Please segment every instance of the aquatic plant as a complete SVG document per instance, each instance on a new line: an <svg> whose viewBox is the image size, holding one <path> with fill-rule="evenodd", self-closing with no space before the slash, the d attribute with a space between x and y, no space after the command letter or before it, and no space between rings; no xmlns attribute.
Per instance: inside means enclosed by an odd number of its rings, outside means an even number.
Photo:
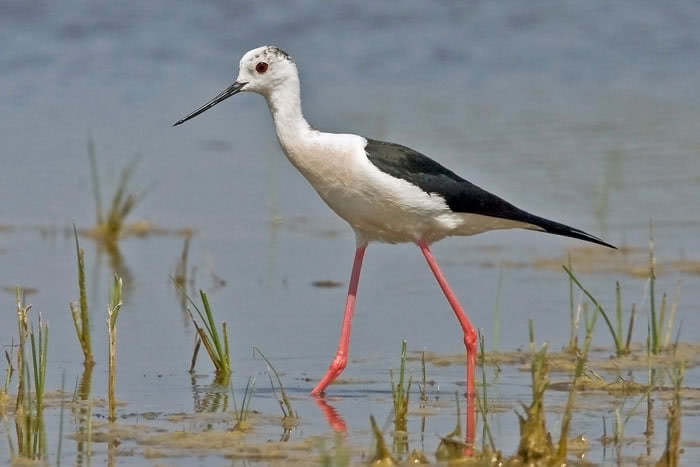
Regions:
<svg viewBox="0 0 700 467"><path fill-rule="evenodd" d="M76 227L73 224L73 231L75 240L78 274L79 302L70 302L69 307L77 337L83 353L84 359L84 366L94 366L94 361L91 348L91 344L89 316L85 280L85 270L84 251L80 246Z"/></svg>
<svg viewBox="0 0 700 467"><path fill-rule="evenodd" d="M11 352L13 351L14 345L11 345L9 351L5 349L4 354L6 362L6 366L4 378L2 388L0 388L0 416L1 418L10 399L9 390L10 385L14 374L14 367L12 361L13 358Z"/></svg>
<svg viewBox="0 0 700 467"><path fill-rule="evenodd" d="M608 315L603 307L600 303L581 283L570 268L563 266L562 267L568 275L570 279L588 298L593 304L597 311L603 316L613 341L616 354L619 357L629 352L629 343L631 339L631 335L634 317L634 312L630 317L630 325L628 329L628 337L625 344L623 344L622 308L621 303L619 281L616 286L616 318L617 327L614 327Z"/></svg>
<svg viewBox="0 0 700 467"><path fill-rule="evenodd" d="M63 396L65 389L65 371L63 371L61 378L61 395L59 416L58 429L57 441L56 458L56 463L57 467L60 467L61 462L62 450L63 437L64 423L64 418L65 400Z"/></svg>
<svg viewBox="0 0 700 467"><path fill-rule="evenodd" d="M110 301L107 310L108 353L108 400L109 412L108 419L113 423L116 419L115 411L116 411L115 391L116 381L116 357L117 335L116 325L118 316L122 306L122 302L123 280L115 273L113 279L113 284L110 296Z"/></svg>
<svg viewBox="0 0 700 467"><path fill-rule="evenodd" d="M570 332L569 341L565 349L566 352L574 353L578 350L577 331L577 323L574 299L574 284L573 279L569 276L569 297L570 319ZM567 256L568 269L573 270L572 265L571 255L570 252Z"/></svg>
<svg viewBox="0 0 700 467"><path fill-rule="evenodd" d="M199 334L195 334L195 340L193 349L193 353L191 359L190 367L188 371L194 378L195 372L195 368L198 355L199 351L201 347L201 340ZM186 312L188 310L185 308Z"/></svg>
<svg viewBox="0 0 700 467"><path fill-rule="evenodd" d="M503 267L502 263L499 269L499 273L497 285L496 298L493 310L493 324L491 350L498 351L500 347L501 312L501 302L503 286Z"/></svg>
<svg viewBox="0 0 700 467"><path fill-rule="evenodd" d="M585 316L585 334L583 348L581 352L577 355L574 375L572 380L564 413L562 417L561 428L558 446L557 456L560 462L564 463L567 455L568 436L575 400L577 385L578 380L583 376L586 361L587 361L593 334L598 314L593 312L591 317Z"/></svg>
<svg viewBox="0 0 700 467"><path fill-rule="evenodd" d="M182 250L180 256L176 265L174 275L171 277L174 283L177 291L181 291L178 295L180 307L183 314L185 326L188 324L187 313L187 298L185 293L189 281L188 276L189 268L188 263L190 244L192 235L188 233L185 237ZM193 356L193 363L191 369L191 373L194 368L194 362L196 359L196 353L199 349L198 342L199 342L197 334L195 337L195 352Z"/></svg>
<svg viewBox="0 0 700 467"><path fill-rule="evenodd" d="M554 448L551 437L546 428L544 409L544 394L549 382L547 358L547 347L545 343L538 352L533 351L531 363L531 375L532 401L529 406L523 405L524 415L517 414L520 427L520 440L517 452L517 456L524 464L547 465L548 460L553 458ZM531 341L531 347L535 344Z"/></svg>
<svg viewBox="0 0 700 467"><path fill-rule="evenodd" d="M333 439L333 445L331 450L329 451L326 447L324 439L320 439L318 446L320 453L320 464L324 467L346 467L351 465L351 452L345 441L345 436L341 433L335 433Z"/></svg>
<svg viewBox="0 0 700 467"><path fill-rule="evenodd" d="M480 351L479 355L482 378L482 394L476 393L476 399L482 418L483 424L482 441L484 446L482 450L486 451L486 440L488 440L491 451L496 451L496 447L490 428L488 420L488 399L486 373L485 348L484 335L479 330L479 343Z"/></svg>
<svg viewBox="0 0 700 467"><path fill-rule="evenodd" d="M252 376L248 378L240 408L236 407L234 409L235 418L236 422L233 426L232 431L246 431L248 428L248 419L250 412L250 406L255 389L255 377ZM233 398L235 406L235 393Z"/></svg>
<svg viewBox="0 0 700 467"><path fill-rule="evenodd" d="M421 354L421 383L419 383L419 397L422 408L424 406L428 399L427 394L426 365L425 362L425 350Z"/></svg>
<svg viewBox="0 0 700 467"><path fill-rule="evenodd" d="M681 432L681 411L682 407L680 394L685 370L684 364L681 361L677 366L670 371L670 377L673 387L673 394L671 404L668 408L666 441L664 451L656 465L660 467L675 467L680 465L680 458L681 448L680 444Z"/></svg>
<svg viewBox="0 0 700 467"><path fill-rule="evenodd" d="M121 170L118 182L107 212L103 212L101 191L96 159L95 145L93 139L89 137L87 148L90 165L91 179L96 209L96 224L88 233L92 236L103 241L108 245L114 245L123 234L126 219L133 209L145 196L146 192L132 193L128 191L128 184L139 159L134 159L125 167Z"/></svg>
<svg viewBox="0 0 700 467"><path fill-rule="evenodd" d="M19 286L16 290L16 298L19 344L17 355L17 367L23 372L18 377L18 389L15 410L15 423L17 447L16 452L10 438L8 437L12 457L34 460L45 459L47 455L45 433L43 418L43 402L48 351L48 324L40 318L37 332L29 323L29 314L32 305L25 305L23 291ZM27 359L26 350L27 338L31 346L31 366Z"/></svg>
<svg viewBox="0 0 700 467"><path fill-rule="evenodd" d="M283 414L283 423L296 423L297 415L292 406L290 400L287 395L278 372L269 360L265 356L258 347L254 346L253 349L265 362L273 391L278 398L278 401ZM272 377L273 374L277 383L277 390ZM279 390L279 395L276 394Z"/></svg>
<svg viewBox="0 0 700 467"><path fill-rule="evenodd" d="M375 441L375 452L369 463L372 465L381 466L389 466L396 465L398 462L392 457L391 453L387 447L380 429L379 428L373 415L370 415L370 422L372 431Z"/></svg>
<svg viewBox="0 0 700 467"><path fill-rule="evenodd" d="M460 411L459 394L455 391L456 411L456 425L454 430L446 436L440 436L441 440L435 452L435 456L438 461L453 461L465 458L465 454L471 454L470 446L465 443L462 438L461 415Z"/></svg>
<svg viewBox="0 0 700 467"><path fill-rule="evenodd" d="M188 280L188 261L191 238L191 234L187 234L184 239L183 248L181 252L180 257L176 265L173 280L176 286L185 291Z"/></svg>
<svg viewBox="0 0 700 467"><path fill-rule="evenodd" d="M407 384L405 373L406 369L407 347L407 341L403 339L401 347L400 364L398 381L394 381L393 370L390 370L390 375L392 394L394 417L394 447L396 452L402 453L407 447L407 418L411 385L412 380L409 376Z"/></svg>
<svg viewBox="0 0 700 467"><path fill-rule="evenodd" d="M228 382L231 372L231 365L228 336L226 322L222 322L220 335L213 318L213 314L206 293L200 289L200 295L202 302L204 311L203 313L188 295L187 298L189 302L195 310L199 318L199 323L188 307L188 313L201 342L210 358L211 361L215 368L216 375L215 379L218 384L224 384ZM181 290L183 294L186 291Z"/></svg>
<svg viewBox="0 0 700 467"><path fill-rule="evenodd" d="M649 271L648 276L650 316L649 320L650 326L650 349L652 354L657 354L670 347L670 341L676 313L679 293L679 286L676 290L670 312L667 318L667 294L663 293L660 307L657 314L655 285L656 283L656 267L655 244L653 232L653 225L650 221L649 232Z"/></svg>

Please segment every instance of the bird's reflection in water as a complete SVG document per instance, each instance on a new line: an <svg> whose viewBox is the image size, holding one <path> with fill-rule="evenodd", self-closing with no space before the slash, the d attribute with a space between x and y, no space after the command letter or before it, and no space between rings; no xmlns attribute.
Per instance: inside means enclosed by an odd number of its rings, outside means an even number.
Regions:
<svg viewBox="0 0 700 467"><path fill-rule="evenodd" d="M331 429L335 432L340 433L345 433L347 430L347 426L343 418L339 413L336 408L330 405L325 397L319 396L312 396Z"/></svg>
<svg viewBox="0 0 700 467"><path fill-rule="evenodd" d="M471 456L473 453L473 448L476 422L475 413L475 393L464 393L465 403L466 403L465 418L466 432L464 438L464 442L455 439L453 444L458 445L465 456ZM312 396L314 401L321 412L331 430L340 434L346 434L348 429L347 425L344 418L336 407L329 402L329 399L323 396ZM449 443L450 438L461 437L462 433L460 419L461 415L459 407L459 397L457 394L457 426L453 432L445 438ZM423 439L425 427L425 417L422 417L421 428L421 447L423 450Z"/></svg>

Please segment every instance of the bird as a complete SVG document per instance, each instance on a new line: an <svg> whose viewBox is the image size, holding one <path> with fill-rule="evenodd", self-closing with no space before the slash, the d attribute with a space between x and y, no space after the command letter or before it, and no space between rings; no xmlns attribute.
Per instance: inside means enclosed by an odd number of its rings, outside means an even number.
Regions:
<svg viewBox="0 0 700 467"><path fill-rule="evenodd" d="M276 46L262 46L246 52L239 61L239 72L234 82L202 106L172 125L177 126L197 116L232 96L244 92L258 93L264 97L272 115L277 138L284 153L330 208L350 225L355 234L356 247L337 350L325 374L310 393L319 397L347 365L351 327L363 258L368 244L374 242L394 244L411 242L418 246L462 328L466 352L467 394L473 396L477 333L430 250L430 245L444 238L452 236L469 236L493 230L519 228L575 238L611 248L615 247L599 238L578 229L529 213L468 181L424 154L402 145L356 135L324 132L313 128L304 117L302 110L299 73L294 58ZM472 402L467 428L472 430L475 422Z"/></svg>

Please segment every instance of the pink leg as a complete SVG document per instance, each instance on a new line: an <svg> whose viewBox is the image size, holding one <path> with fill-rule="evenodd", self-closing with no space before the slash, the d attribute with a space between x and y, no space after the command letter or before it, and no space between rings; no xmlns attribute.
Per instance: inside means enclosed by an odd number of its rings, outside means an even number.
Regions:
<svg viewBox="0 0 700 467"><path fill-rule="evenodd" d="M458 300L452 291L445 277L441 271L426 242L420 241L418 245L426 259L447 300L452 308L462 328L464 335L464 340L467 356L467 420L466 441L470 446L474 440L475 426L476 422L474 402L474 383L476 351L477 335L475 330L462 308Z"/></svg>
<svg viewBox="0 0 700 467"><path fill-rule="evenodd" d="M342 373L347 363L351 326L361 268L366 245L357 248L356 250L345 308L340 337L336 354L330 365L328 370L325 375L312 391L310 395L320 395L335 378Z"/></svg>

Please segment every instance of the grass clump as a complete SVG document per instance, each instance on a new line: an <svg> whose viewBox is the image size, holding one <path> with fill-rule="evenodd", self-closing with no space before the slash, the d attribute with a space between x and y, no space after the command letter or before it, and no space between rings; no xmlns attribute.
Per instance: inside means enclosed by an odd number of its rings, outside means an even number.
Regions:
<svg viewBox="0 0 700 467"><path fill-rule="evenodd" d="M116 419L116 402L115 397L116 375L116 356L117 334L116 324L118 316L122 306L122 302L123 280L115 273L113 280L113 284L107 311L108 351L108 401L109 411L108 420L113 423Z"/></svg>
<svg viewBox="0 0 700 467"><path fill-rule="evenodd" d="M581 283L570 268L566 266L562 266L569 277L570 281L574 283L588 298L593 304L597 312L602 315L613 340L615 351L618 357L622 356L630 352L629 348L634 319L634 312L631 313L627 339L623 339L623 313L621 303L621 295L619 282L616 283L616 326L613 326L612 322L608 314L600 303Z"/></svg>
<svg viewBox="0 0 700 467"><path fill-rule="evenodd" d="M667 295L663 293L659 308L657 306L656 295L656 263L653 234L650 227L650 241L648 271L649 327L648 346L651 354L657 355L677 345L678 335L676 337L676 342L671 343L671 336L676 316L679 293L679 288L677 288L672 302L669 306ZM569 277L570 285L570 306L573 311L573 295L572 288L574 284L584 293L603 317L613 340L616 356L620 357L630 353L630 347L636 312L636 308L633 304L630 312L626 337L624 335L624 315L623 311L620 282L615 283L615 324L600 303L581 283L574 274L570 262L568 267L562 266ZM574 323L572 325L571 338L566 350L574 351L576 347L574 335ZM572 310L572 323L574 315Z"/></svg>
<svg viewBox="0 0 700 467"><path fill-rule="evenodd" d="M526 464L540 464L545 465L554 455L554 448L551 437L546 428L544 408L544 394L549 382L547 358L547 346L545 343L540 350L534 353L531 366L532 402L528 407L523 404L524 415L518 414L520 429L520 440L516 456Z"/></svg>
<svg viewBox="0 0 700 467"><path fill-rule="evenodd" d="M650 327L649 345L651 353L655 355L660 353L665 350L671 348L671 335L674 323L677 307L679 292L679 288L676 289L675 297L670 306L670 312L667 317L668 305L667 294L663 293L659 310L657 310L656 303L656 293L655 289L656 279L656 265L655 246L653 232L653 226L650 222L649 233L649 270L648 274L650 317L649 321ZM677 344L678 336L677 337L674 346Z"/></svg>
<svg viewBox="0 0 700 467"><path fill-rule="evenodd" d="M70 302L69 306L77 337L83 353L84 361L84 367L93 366L94 362L91 345L90 328L89 316L85 280L85 269L84 250L80 247L77 230L75 226L73 226L76 250L78 278L79 302Z"/></svg>
<svg viewBox="0 0 700 467"><path fill-rule="evenodd" d="M90 166L92 185L96 208L96 224L88 233L92 236L103 241L108 245L115 245L120 237L125 233L125 221L127 217L138 203L145 196L146 192L130 193L128 185L139 159L135 159L122 169L118 182L107 211L103 210L101 191L97 167L95 145L93 140L89 137L87 147Z"/></svg>
<svg viewBox="0 0 700 467"><path fill-rule="evenodd" d="M383 466L390 466L397 465L398 462L392 457L391 453L387 447L380 429L379 428L373 415L370 415L370 421L371 427L375 440L375 451L374 455L370 461L370 465Z"/></svg>
<svg viewBox="0 0 700 467"><path fill-rule="evenodd" d="M273 392L276 395L282 414L281 424L283 431L280 441L288 441L291 434L292 429L297 426L299 421L297 413L293 409L289 398L285 390L278 372L268 359L265 356L260 349L254 346L253 351L257 353L265 362ZM277 384L277 389L273 378L273 374Z"/></svg>
<svg viewBox="0 0 700 467"><path fill-rule="evenodd" d="M234 410L235 416L235 423L231 431L247 431L249 427L249 422L248 420L250 412L250 406L255 389L255 377L252 376L248 378L246 387L243 396L240 409L236 407ZM234 406L235 404L235 394L234 396Z"/></svg>
<svg viewBox="0 0 700 467"><path fill-rule="evenodd" d="M349 448L346 444L344 435L340 433L335 433L333 440L333 445L332 450L328 450L323 439L320 440L318 447L320 454L320 464L324 467L346 467L351 465L351 452Z"/></svg>
<svg viewBox="0 0 700 467"><path fill-rule="evenodd" d="M441 436L441 440L435 452L435 456L438 461L453 461L463 459L465 454L471 454L469 446L462 440L462 431L460 413L459 395L456 391L455 395L457 420L455 428L452 432L445 436Z"/></svg>
<svg viewBox="0 0 700 467"><path fill-rule="evenodd" d="M196 305L192 299L187 296L189 302L195 310L199 319L198 321L189 308L188 310L189 316L196 330L198 336L201 342L208 354L216 372L215 381L219 384L227 384L230 378L231 372L231 365L227 326L225 321L221 326L221 334L216 326L207 295L203 290L199 290L204 312ZM192 364L194 367L194 357Z"/></svg>
<svg viewBox="0 0 700 467"><path fill-rule="evenodd" d="M410 391L412 380L409 376L407 384L406 381L406 375L407 341L403 339L401 347L400 365L398 381L394 381L393 370L390 370L390 375L392 394L394 417L394 448L396 452L403 453L407 448L407 416L408 412Z"/></svg>
<svg viewBox="0 0 700 467"><path fill-rule="evenodd" d="M561 430L559 439L557 456L560 461L564 462L567 456L568 434L572 416L575 400L577 384L580 378L584 375L585 363L586 363L598 314L594 312L590 319L586 315L585 320L586 328L584 342L582 351L577 356L575 370L564 413L561 424Z"/></svg>
<svg viewBox="0 0 700 467"><path fill-rule="evenodd" d="M664 451L656 465L660 467L675 467L680 465L680 460L681 448L680 444L681 434L681 398L680 393L685 370L682 363L670 371L670 378L673 385L673 395L671 403L668 409L666 442Z"/></svg>
<svg viewBox="0 0 700 467"><path fill-rule="evenodd" d="M574 373L561 423L560 437L558 443L553 442L551 434L547 431L544 407L544 394L549 385L547 351L547 344L543 345L536 353L534 347L534 326L530 325L530 346L532 354L531 367L532 403L528 406L523 405L525 416L518 414L520 429L520 440L515 460L525 465L565 465L570 443L568 436L574 406L578 380L584 376L585 364L588 358L594 329L598 314L594 312L589 319L588 313L584 313L585 335L583 346L581 350L577 355ZM575 439L580 443L585 440L579 436Z"/></svg>
<svg viewBox="0 0 700 467"><path fill-rule="evenodd" d="M46 364L48 353L48 324L39 317L38 331L29 322L29 314L31 310L31 305L25 305L23 292L21 288L16 288L17 315L19 338L19 345L17 355L18 379L18 389L15 410L15 423L17 446L17 451L8 436L11 456L22 459L35 460L46 459L47 451L43 418L43 400L45 385ZM31 348L31 360L27 360L26 349L28 341Z"/></svg>

